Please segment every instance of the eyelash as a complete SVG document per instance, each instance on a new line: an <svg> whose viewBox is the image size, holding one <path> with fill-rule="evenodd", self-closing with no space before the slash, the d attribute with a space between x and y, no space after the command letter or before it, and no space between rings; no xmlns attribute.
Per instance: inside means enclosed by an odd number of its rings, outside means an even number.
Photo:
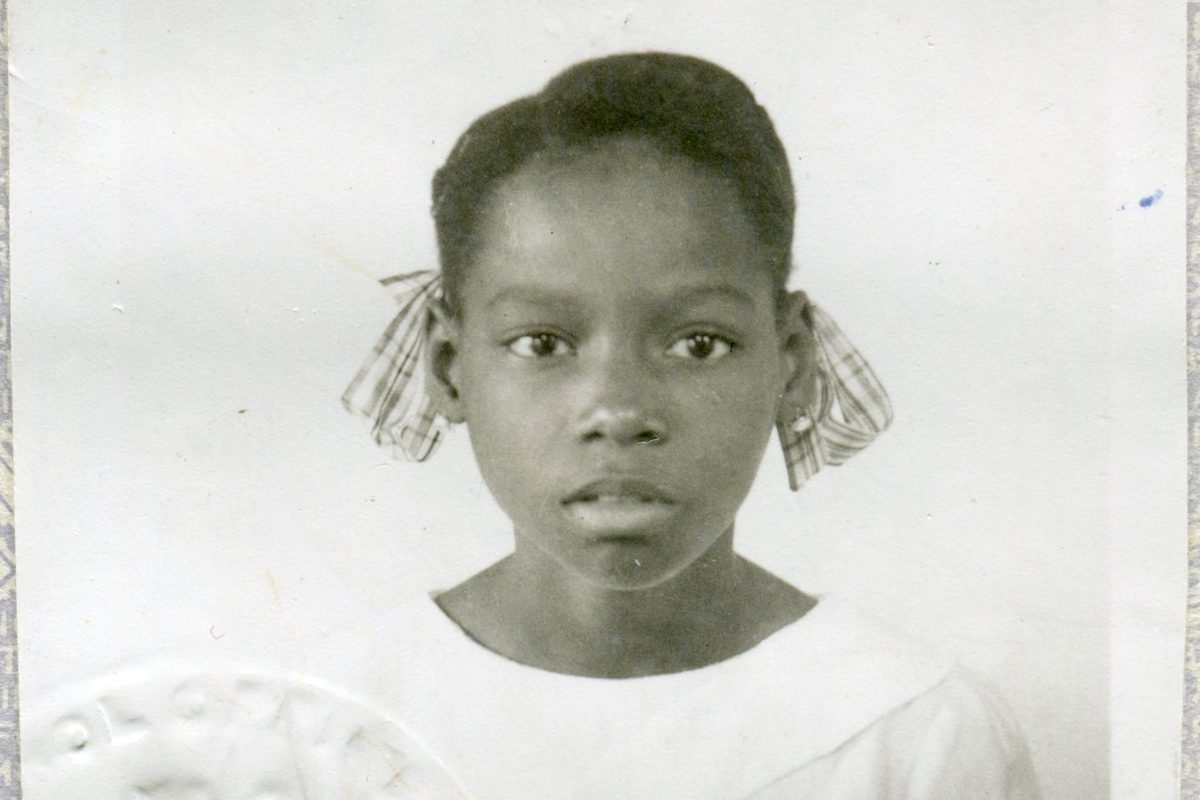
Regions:
<svg viewBox="0 0 1200 800"><path fill-rule="evenodd" d="M556 355L553 351L546 353L538 353L534 349L540 342L543 347L547 341L552 342L555 350L559 344L565 345L568 351L566 354L574 354L574 348L563 336L547 331L539 331L518 336L505 343L507 348L515 355L522 358L537 359L547 358Z"/></svg>
<svg viewBox="0 0 1200 800"><path fill-rule="evenodd" d="M737 348L737 344L727 337L714 333L701 331L684 335L673 341L666 351L667 356L689 360L702 361L716 360L727 356ZM574 354L576 348L565 338L552 332L540 331L518 336L506 342L505 346L517 357L530 359L541 359ZM702 350L708 347L708 352L702 355L696 355L694 350L697 342L704 342L698 346ZM557 352L561 346L565 347L566 352Z"/></svg>
<svg viewBox="0 0 1200 800"><path fill-rule="evenodd" d="M717 360L730 354L737 346L733 341L723 335L704 331L687 334L674 341L667 351L668 355L672 355L691 360L704 361ZM719 354L713 353L711 349L708 354L701 356L696 356L687 344L703 340L709 348L717 347ZM672 353L680 344L684 344L686 353L680 354Z"/></svg>

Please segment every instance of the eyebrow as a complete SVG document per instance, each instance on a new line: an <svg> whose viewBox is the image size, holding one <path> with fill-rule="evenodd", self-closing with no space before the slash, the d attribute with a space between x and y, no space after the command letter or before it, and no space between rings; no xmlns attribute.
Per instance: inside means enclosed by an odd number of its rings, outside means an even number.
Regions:
<svg viewBox="0 0 1200 800"><path fill-rule="evenodd" d="M504 303L517 303L529 305L558 305L570 308L575 306L574 298L568 293L550 290L539 286L515 285L503 289L488 301L486 308L491 308ZM664 305L672 306L705 301L711 298L728 299L747 307L754 307L754 302L749 294L731 284L713 284L687 287L666 298Z"/></svg>
<svg viewBox="0 0 1200 800"><path fill-rule="evenodd" d="M488 310L504 303L518 303L526 305L558 305L572 307L576 304L568 293L549 290L539 286L525 285L515 285L504 288L489 300L485 307Z"/></svg>
<svg viewBox="0 0 1200 800"><path fill-rule="evenodd" d="M682 303L700 301L713 297L729 299L748 307L754 307L754 302L751 296L742 290L730 284L714 284L697 286L685 289L670 298L670 303Z"/></svg>

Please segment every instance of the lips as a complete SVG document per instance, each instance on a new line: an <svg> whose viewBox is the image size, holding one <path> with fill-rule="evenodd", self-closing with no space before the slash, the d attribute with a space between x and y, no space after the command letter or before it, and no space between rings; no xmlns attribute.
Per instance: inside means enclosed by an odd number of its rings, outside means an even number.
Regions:
<svg viewBox="0 0 1200 800"><path fill-rule="evenodd" d="M591 482L571 494L564 500L564 504L581 503L610 504L620 504L651 503L670 504L674 502L666 492L654 483L634 478L607 478Z"/></svg>
<svg viewBox="0 0 1200 800"><path fill-rule="evenodd" d="M637 541L629 538L652 531L667 522L677 511L675 501L656 484L638 479L624 478L616 479L608 478L589 483L568 496L562 503L576 525L596 536L601 541Z"/></svg>

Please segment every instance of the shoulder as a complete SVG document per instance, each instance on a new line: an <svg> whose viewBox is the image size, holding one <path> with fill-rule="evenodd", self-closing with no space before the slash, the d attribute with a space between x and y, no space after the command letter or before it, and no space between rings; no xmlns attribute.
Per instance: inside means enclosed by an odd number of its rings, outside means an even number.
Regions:
<svg viewBox="0 0 1200 800"><path fill-rule="evenodd" d="M987 684L930 645L841 601L820 601L828 604L820 616L814 609L812 630L823 643L817 647L804 647L789 655L807 661L802 686L795 687L795 698L781 703L789 715L806 722L819 719L824 733L816 750L797 740L792 768L752 797L756 800L817 794L827 798L869 797L926 800L969 797L981 800L1031 800L1040 797L1025 744L1007 708Z"/></svg>
<svg viewBox="0 0 1200 800"><path fill-rule="evenodd" d="M805 680L820 685L848 687L851 683L861 688L874 685L882 690L876 710L884 711L892 707L887 702L904 703L939 683L955 669L955 662L931 644L916 637L838 597L822 597L813 609L793 626L795 635L785 637L788 647L783 654L807 666Z"/></svg>
<svg viewBox="0 0 1200 800"><path fill-rule="evenodd" d="M746 655L733 678L726 686L731 696L735 696L743 729L755 730L754 773L781 776L828 757L942 683L953 671L954 663L924 643L863 612L838 597L821 597L815 607L794 624L782 629Z"/></svg>
<svg viewBox="0 0 1200 800"><path fill-rule="evenodd" d="M821 797L825 800L856 800L867 797L883 800L1039 800L1040 794L1025 744L1003 705L985 684L957 668L928 690L886 712L833 749L786 772L747 796L746 800L790 800L796 797Z"/></svg>
<svg viewBox="0 0 1200 800"><path fill-rule="evenodd" d="M844 639L841 656L852 674L874 675L874 679L889 684L898 681L906 687L888 708L881 707L875 725L904 730L907 735L921 733L926 744L935 745L952 733L959 736L958 747L983 741L999 752L1016 755L1024 751L1024 744L1007 706L987 682L933 645L844 603L838 603L833 615Z"/></svg>
<svg viewBox="0 0 1200 800"><path fill-rule="evenodd" d="M1040 797L1025 742L1007 707L991 687L962 668L956 668L933 688L881 719L879 735L905 761L910 796L916 798L957 797L1021 799Z"/></svg>
<svg viewBox="0 0 1200 800"><path fill-rule="evenodd" d="M974 742L992 742L1001 751L1015 755L1023 745L1009 710L993 689L980 678L959 665L935 686L906 705L895 710L888 718L897 725L920 724L934 743L945 741L947 733Z"/></svg>

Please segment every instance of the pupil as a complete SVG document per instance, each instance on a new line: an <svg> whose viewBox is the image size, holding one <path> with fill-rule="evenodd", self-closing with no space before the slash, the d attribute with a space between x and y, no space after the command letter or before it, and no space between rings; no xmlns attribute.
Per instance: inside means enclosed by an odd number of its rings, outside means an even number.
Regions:
<svg viewBox="0 0 1200 800"><path fill-rule="evenodd" d="M533 351L539 355L548 355L553 353L554 349L554 337L549 334L538 334L534 339L534 344Z"/></svg>
<svg viewBox="0 0 1200 800"><path fill-rule="evenodd" d="M701 335L692 337L691 349L694 355L701 357L706 357L710 355L713 349L713 341L711 336Z"/></svg>

